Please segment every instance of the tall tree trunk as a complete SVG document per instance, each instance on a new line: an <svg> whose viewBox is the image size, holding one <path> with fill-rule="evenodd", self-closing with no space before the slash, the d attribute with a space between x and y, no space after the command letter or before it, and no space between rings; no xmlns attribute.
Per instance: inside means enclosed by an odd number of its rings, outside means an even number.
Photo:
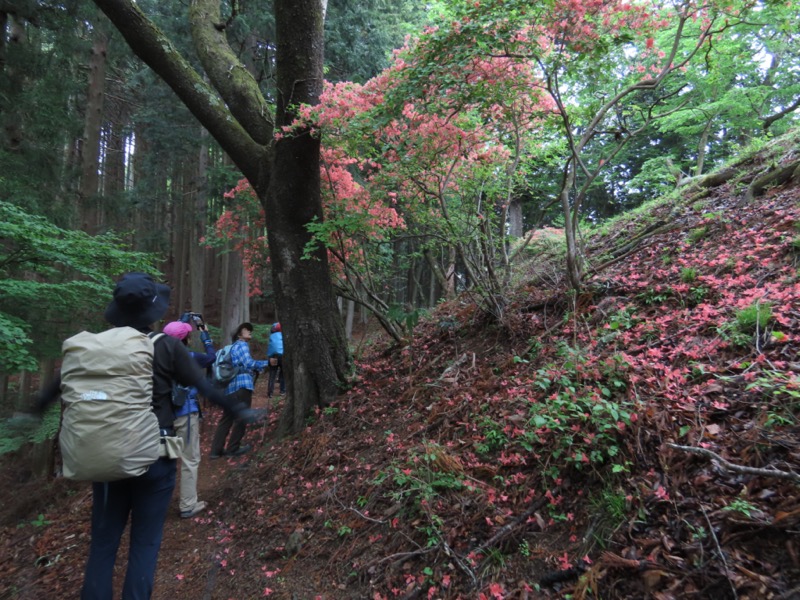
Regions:
<svg viewBox="0 0 800 600"><path fill-rule="evenodd" d="M174 189L173 197L176 217L174 221L174 242L173 249L175 270L173 281L173 290L175 294L175 300L173 304L179 315L189 309L187 277L189 265L189 241L187 231L190 227L191 217L187 215L188 197L188 186L192 183L186 172L186 164L180 171L180 177L173 183Z"/></svg>
<svg viewBox="0 0 800 600"><path fill-rule="evenodd" d="M433 255L433 252L429 249L425 249L424 256L429 266L432 275L439 287L449 299L454 296L454 291L451 286L453 280L452 278L448 280L448 274L444 272L444 271L439 263Z"/></svg>
<svg viewBox="0 0 800 600"><path fill-rule="evenodd" d="M224 268L224 273L222 281L222 308L220 326L222 328L223 342L227 344L238 325L245 320L244 304L248 298L242 295L244 274L241 255L238 251L231 250L223 256Z"/></svg>
<svg viewBox="0 0 800 600"><path fill-rule="evenodd" d="M114 103L114 113L112 118L106 120L106 136L107 142L102 169L103 177L102 194L106 196L117 194L125 190L125 148L128 126L128 117L126 104L119 100Z"/></svg>
<svg viewBox="0 0 800 600"><path fill-rule="evenodd" d="M82 230L92 233L97 231L101 222L101 212L98 195L98 174L105 88L105 76L108 45L108 35L100 28L95 28L89 67L89 76L82 153L82 160L80 193L82 214Z"/></svg>
<svg viewBox="0 0 800 600"><path fill-rule="evenodd" d="M33 445L31 453L31 471L34 477L47 477L55 471L55 453L54 438L50 438ZM39 389L45 388L51 384L55 375L55 359L51 358L40 361L39 376L40 378Z"/></svg>
<svg viewBox="0 0 800 600"><path fill-rule="evenodd" d="M565 222L564 226L567 250L566 261L568 279L573 290L580 291L582 284L582 260L577 235L578 217L570 203L570 195L575 179L575 158L566 165L560 193L560 201Z"/></svg>
<svg viewBox="0 0 800 600"><path fill-rule="evenodd" d="M343 326L337 312L328 266L326 250L318 244L310 260L303 260L303 254L311 236L306 226L311 220L323 218L320 194L320 139L305 128L278 140L273 147L271 179L265 205L274 284L285 339L284 364L287 368L287 396L279 427L280 433L298 432L305 427L307 417L314 407L328 405L338 393L338 384L346 380L349 360ZM275 127L289 125L295 120L294 107L302 103L317 105L322 90L323 28L320 0L275 0L277 40L277 76L278 98Z"/></svg>
<svg viewBox="0 0 800 600"><path fill-rule="evenodd" d="M713 120L713 118L709 118L701 134L697 151L697 161L694 176L698 176L702 174L704 166L704 162L706 153L706 147L708 142L709 134Z"/></svg>
<svg viewBox="0 0 800 600"><path fill-rule="evenodd" d="M208 208L208 189L207 182L208 160L208 132L201 126L200 137L200 145L194 192L194 204L192 218L192 230L190 242L190 282L192 310L205 314L205 290L206 286L205 269L206 250L199 242L205 236Z"/></svg>
<svg viewBox="0 0 800 600"><path fill-rule="evenodd" d="M273 131L293 125L295 107L304 104L317 105L322 88L323 26L323 7L320 0L275 0L276 46L276 110L273 122L256 80L242 65L228 44L225 31L221 27L220 0L192 0L189 10L194 49L211 83L210 87L134 0L94 0L120 31L136 53L164 79L247 177L265 208L277 304L284 325L288 394L280 429L283 433L302 430L310 409L330 403L347 377L349 358L342 322L336 311L325 250L320 248L307 260L303 260L305 246L311 238L307 226L314 219L323 218L320 193L319 142L306 130L298 130L277 140Z"/></svg>
<svg viewBox="0 0 800 600"><path fill-rule="evenodd" d="M18 18L5 12L1 14L8 19L3 22L3 28L0 33L3 37L2 56L4 76L11 82L19 76L17 70L12 68L6 68L5 64L6 46L11 47L12 44L23 44L27 42L27 37L24 23ZM4 137L3 142L6 148L12 151L19 150L24 138L24 133L21 126L21 120L17 113L1 115L2 119Z"/></svg>
<svg viewBox="0 0 800 600"><path fill-rule="evenodd" d="M353 326L355 310L355 301L351 299L347 299L347 305L345 327L345 335L348 340L352 340Z"/></svg>
<svg viewBox="0 0 800 600"><path fill-rule="evenodd" d="M511 200L508 213L509 229L509 234L511 237L522 238L524 233L523 228L522 203L520 198L516 198ZM502 227L505 224L501 224Z"/></svg>

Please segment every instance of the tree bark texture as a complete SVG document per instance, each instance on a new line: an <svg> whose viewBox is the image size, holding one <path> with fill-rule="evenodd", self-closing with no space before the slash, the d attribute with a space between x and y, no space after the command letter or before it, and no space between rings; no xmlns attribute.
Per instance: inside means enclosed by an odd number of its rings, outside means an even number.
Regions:
<svg viewBox="0 0 800 600"><path fill-rule="evenodd" d="M206 286L205 267L206 249L200 244L200 240L205 236L208 208L207 174L209 163L208 135L205 129L201 128L200 136L201 142L199 150L197 169L195 176L195 185L193 191L194 206L192 215L190 249L190 289L192 310L205 315L205 292Z"/></svg>
<svg viewBox="0 0 800 600"><path fill-rule="evenodd" d="M280 422L280 434L301 431L307 416L314 407L328 405L335 397L346 378L348 366L344 329L338 314L329 275L326 250L318 245L309 259L302 259L306 247L313 239L306 226L313 220L323 218L320 194L320 141L309 129L301 128L281 138L273 147L271 178L265 205L270 250L278 310L281 314L284 337L284 363L287 368L287 401ZM317 104L322 90L323 26L320 0L275 0L277 40L277 79L278 89L276 126L291 125L295 118L293 107L301 103Z"/></svg>
<svg viewBox="0 0 800 600"><path fill-rule="evenodd" d="M89 66L89 76L82 148L82 160L80 194L81 198L82 229L90 233L96 233L101 223L101 216L98 201L98 172L105 87L105 74L108 45L108 36L100 29L95 29Z"/></svg>
<svg viewBox="0 0 800 600"><path fill-rule="evenodd" d="M223 148L253 187L266 210L270 251L278 310L281 315L286 349L284 356L288 394L280 431L293 433L302 429L311 408L329 404L345 380L349 362L343 326L337 312L324 249L316 249L308 260L302 257L311 238L306 227L314 219L322 219L319 166L320 140L304 129L275 140L268 107L254 79L228 46L220 13L220 0L193 0L189 10L195 50L211 85L207 84L133 0L94 0L124 36L134 52L171 87L180 99ZM317 104L322 90L323 16L321 0L275 0L277 43L276 63L278 93L275 126L291 125L294 119L293 107L301 103ZM241 283L229 280L226 294L242 290Z"/></svg>

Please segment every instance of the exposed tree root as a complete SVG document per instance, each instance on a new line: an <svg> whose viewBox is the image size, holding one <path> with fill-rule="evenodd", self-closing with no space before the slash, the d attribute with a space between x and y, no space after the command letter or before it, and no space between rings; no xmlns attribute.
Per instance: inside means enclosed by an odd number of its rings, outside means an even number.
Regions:
<svg viewBox="0 0 800 600"><path fill-rule="evenodd" d="M686 446L668 443L668 447L695 454L701 455L710 458L722 469L731 472L782 479L786 479L800 483L800 475L793 472L782 471L770 468L759 468L737 465L728 461L717 454L705 448Z"/></svg>

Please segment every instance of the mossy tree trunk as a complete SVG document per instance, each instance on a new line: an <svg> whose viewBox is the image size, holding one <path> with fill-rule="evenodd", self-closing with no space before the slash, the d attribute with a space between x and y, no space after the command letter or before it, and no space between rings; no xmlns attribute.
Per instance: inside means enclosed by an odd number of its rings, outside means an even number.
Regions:
<svg viewBox="0 0 800 600"><path fill-rule="evenodd" d="M317 249L308 260L302 258L310 238L306 225L322 216L319 171L319 140L302 129L275 142L269 108L250 72L242 65L227 43L224 20L220 14L220 0L193 0L188 11L195 50L207 77L208 84L132 0L95 0L139 57L162 78L232 159L256 191L267 212L268 235L278 310L281 315L285 341L288 396L280 430L290 434L303 428L310 409L328 404L345 381L349 358L342 322L336 310L325 251ZM317 104L322 89L323 5L319 0L275 0L278 100L275 123L280 126L293 122L293 107L300 103Z"/></svg>

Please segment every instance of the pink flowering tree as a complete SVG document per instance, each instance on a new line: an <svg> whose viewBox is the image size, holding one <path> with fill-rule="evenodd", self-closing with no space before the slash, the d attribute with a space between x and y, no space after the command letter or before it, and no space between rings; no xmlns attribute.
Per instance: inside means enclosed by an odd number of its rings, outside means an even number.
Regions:
<svg viewBox="0 0 800 600"><path fill-rule="evenodd" d="M269 265L269 251L264 210L255 191L246 179L241 179L234 188L225 193L225 208L214 224L214 235L204 240L209 247L237 251L241 254L250 296L258 296L263 292Z"/></svg>
<svg viewBox="0 0 800 600"><path fill-rule="evenodd" d="M672 81L712 40L735 22L747 4L686 1L634 3L622 0L552 0L534 3L523 0L489 0L469 2L448 1L451 19L447 25L429 30L409 55L409 84L398 88L404 95L415 89L465 101L475 96L472 82L461 77L461 67L474 61L505 59L532 69L542 84L529 88L536 96L544 90L552 102L559 118L558 129L565 151L558 196L564 220L567 249L567 273L571 286L580 290L583 268L578 232L582 204L589 189L603 170L632 138L642 133L655 121L682 107L664 108L665 102L683 90ZM658 32L670 33L660 37L661 45L654 43Z"/></svg>
<svg viewBox="0 0 800 600"><path fill-rule="evenodd" d="M540 82L532 81L532 70L507 58L475 60L463 66L459 76L469 83L474 97L423 92L421 101L397 101L396 87L410 81L405 72L409 67L400 53L393 67L363 86L348 83L328 86L317 109L308 109L307 119L319 124L323 145L334 160L322 166L331 184L325 188L333 193L325 223L316 232L338 230L336 235L323 234L329 249L343 267L343 286L340 293L361 303L378 315L394 312L384 292L386 277L376 277L380 263L389 257L396 263L398 254L418 256L426 263L444 291L455 292L456 263L463 272L464 286L486 311L501 318L504 307L503 291L511 261L506 241L508 208L525 136L553 115L553 105ZM347 164L350 172L358 172L359 217L343 204L345 186L332 185L347 175L333 164ZM355 240L360 240L358 253L350 252ZM380 220L364 228L364 218ZM370 232L369 236L357 236L357 231ZM332 207L343 207L338 216ZM530 91L538 86L539 95Z"/></svg>

